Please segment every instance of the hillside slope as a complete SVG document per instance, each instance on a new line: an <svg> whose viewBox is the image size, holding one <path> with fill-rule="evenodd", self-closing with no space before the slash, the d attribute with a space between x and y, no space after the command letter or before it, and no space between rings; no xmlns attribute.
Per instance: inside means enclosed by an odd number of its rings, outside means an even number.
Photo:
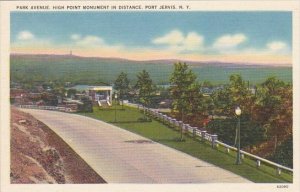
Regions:
<svg viewBox="0 0 300 192"><path fill-rule="evenodd" d="M30 115L20 111L12 106L11 111L11 171L10 175L11 183L106 183L95 171L91 169L89 165L77 154L59 137L51 130L47 126L35 119Z"/></svg>
<svg viewBox="0 0 300 192"><path fill-rule="evenodd" d="M166 60L138 61L128 60L117 58L93 58L64 55L11 55L10 60L11 80L16 82L33 81L53 81L57 80L64 81L68 81L79 84L112 84L122 71L128 74L129 79L133 82L136 80L136 75L144 69L149 72L150 75L156 84L169 84L169 78L173 70L173 65L177 60ZM227 83L231 74L241 74L244 80L254 83L260 83L270 76L276 76L280 79L290 82L292 81L292 67L275 66L265 66L252 64L209 62L186 62L190 65L200 81L210 81L213 83Z"/></svg>

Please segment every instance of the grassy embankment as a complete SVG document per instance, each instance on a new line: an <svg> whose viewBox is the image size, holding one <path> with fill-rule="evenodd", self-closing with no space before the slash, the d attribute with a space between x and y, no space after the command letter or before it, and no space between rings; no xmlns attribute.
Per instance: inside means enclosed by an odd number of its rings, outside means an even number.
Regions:
<svg viewBox="0 0 300 192"><path fill-rule="evenodd" d="M267 166L263 164L258 168L256 166L256 161L246 158L243 159L243 163L240 165L235 165L236 153L232 151L229 153L225 152L225 148L219 146L218 149L212 149L210 143L201 141L194 139L190 136L185 135L184 141L179 141L180 136L179 132L155 120L151 122L141 122L137 120L144 115L137 109L125 106L123 111L120 106L118 106L116 112L116 117L117 121L115 123L115 108L107 109L100 109L96 106L93 113L80 113L83 115L102 120L143 136L157 142L184 152L190 155L225 169L235 173L254 182L261 183L285 183L292 182L293 178L291 174L283 172L281 175L277 175L276 168Z"/></svg>

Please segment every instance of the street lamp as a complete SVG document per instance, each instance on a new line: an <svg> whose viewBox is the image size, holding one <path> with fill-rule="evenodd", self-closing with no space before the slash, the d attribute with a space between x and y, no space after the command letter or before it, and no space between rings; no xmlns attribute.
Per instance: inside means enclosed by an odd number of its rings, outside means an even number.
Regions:
<svg viewBox="0 0 300 192"><path fill-rule="evenodd" d="M240 116L242 111L241 110L239 106L237 108L236 106L235 113L236 114L238 118L237 133L236 132L237 136L237 153L236 162L237 166L239 164L241 164L241 160L240 147Z"/></svg>
<svg viewBox="0 0 300 192"><path fill-rule="evenodd" d="M116 110L117 103L117 99L118 97L116 92L114 98L115 96L115 121L114 122L118 121L116 119L116 114L117 108Z"/></svg>

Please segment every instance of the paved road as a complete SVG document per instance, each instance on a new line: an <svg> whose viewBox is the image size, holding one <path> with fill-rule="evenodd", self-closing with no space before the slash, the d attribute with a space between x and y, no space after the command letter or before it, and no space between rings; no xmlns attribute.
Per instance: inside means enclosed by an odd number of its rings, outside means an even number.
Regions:
<svg viewBox="0 0 300 192"><path fill-rule="evenodd" d="M52 111L29 109L22 109L26 112L29 112L35 117L46 124L62 138L100 175L109 183L205 183L228 182L236 183L237 182L250 182L239 176L215 166L178 151L154 142L152 142L145 138L104 122L90 118L78 115Z"/></svg>

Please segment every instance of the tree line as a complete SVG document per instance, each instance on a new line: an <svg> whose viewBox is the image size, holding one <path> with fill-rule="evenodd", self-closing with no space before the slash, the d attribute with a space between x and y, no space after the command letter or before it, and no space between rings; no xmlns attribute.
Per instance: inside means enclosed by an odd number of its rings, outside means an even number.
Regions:
<svg viewBox="0 0 300 192"><path fill-rule="evenodd" d="M262 156L278 161L292 167L292 151L293 99L292 84L283 82L275 77L269 77L263 83L255 85L251 85L238 74L232 74L229 78L229 83L225 85L220 89L213 91L211 95L206 95L201 92L201 87L214 87L207 81L200 82L199 79L186 63L179 62L174 64L173 72L169 78L170 87L166 91L166 98L171 99L171 115L184 122L199 127L204 127L209 131L219 135L219 139L229 144L234 145L234 141L236 121L236 117L233 110L238 106L242 109L241 122L241 145L243 149ZM114 87L117 91L121 100L128 99L134 95L137 102L147 107L152 106L161 95L156 94L158 89L152 80L148 72L144 70L137 75L137 81L132 87L126 73L122 72L114 82ZM286 151L287 157L283 157L282 149Z"/></svg>

